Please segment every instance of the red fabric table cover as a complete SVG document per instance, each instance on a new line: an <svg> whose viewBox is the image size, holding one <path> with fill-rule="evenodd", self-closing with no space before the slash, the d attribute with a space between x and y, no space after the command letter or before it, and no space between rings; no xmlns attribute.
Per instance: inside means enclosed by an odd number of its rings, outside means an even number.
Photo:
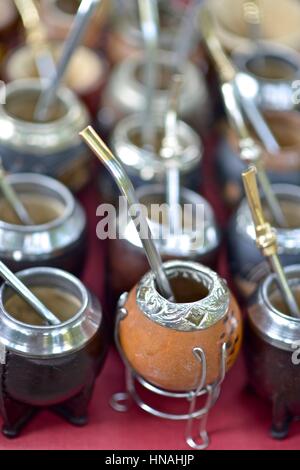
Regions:
<svg viewBox="0 0 300 470"><path fill-rule="evenodd" d="M112 346L103 371L98 378L90 407L90 423L82 429L72 426L59 417L48 411L42 411L29 423L19 437L13 440L9 440L0 435L0 450L7 449L27 450L31 449L88 450L96 449L131 450L147 449L152 450L189 450L184 438L185 423L164 420L151 416L133 405L127 413L118 413L111 408L109 402L113 393L124 390L124 368L115 350ZM268 432L271 422L271 409L268 403L261 401L247 386L247 380L242 353L237 363L227 375L222 386L221 395L209 416L208 426L211 442L209 449L214 450L240 449L293 450L300 449L300 422L292 423L288 438L282 441L277 441L270 438ZM87 211L89 220L89 253L83 281L102 301L104 298L104 259L106 246L96 238L96 206L100 203L95 188L91 185L79 196ZM213 137L206 144L206 149L202 193L214 206L220 225L224 227L228 219L228 211L223 207L219 190L213 174ZM228 279L226 252L224 246L220 255L218 272Z"/></svg>

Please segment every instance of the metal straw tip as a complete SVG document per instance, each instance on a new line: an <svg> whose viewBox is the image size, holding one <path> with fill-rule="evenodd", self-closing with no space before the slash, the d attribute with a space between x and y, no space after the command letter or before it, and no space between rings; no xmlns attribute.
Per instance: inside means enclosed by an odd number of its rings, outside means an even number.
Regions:
<svg viewBox="0 0 300 470"><path fill-rule="evenodd" d="M86 134L89 133L93 132L94 130L92 126L90 125L88 126L81 131L80 130L79 134L81 137L85 137Z"/></svg>

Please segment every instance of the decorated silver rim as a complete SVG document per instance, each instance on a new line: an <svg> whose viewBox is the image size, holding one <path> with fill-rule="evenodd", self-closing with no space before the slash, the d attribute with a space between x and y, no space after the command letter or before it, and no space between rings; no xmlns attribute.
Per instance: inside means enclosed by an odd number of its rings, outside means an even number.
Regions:
<svg viewBox="0 0 300 470"><path fill-rule="evenodd" d="M300 319L289 316L277 310L270 300L270 296L274 290L278 290L275 274L271 274L261 283L254 303L252 301L249 307L249 315L250 321L254 328L262 339L268 343L280 349L290 351L294 351L296 342L299 348L300 334ZM296 286L300 285L300 266L295 265L284 268L290 286Z"/></svg>
<svg viewBox="0 0 300 470"><path fill-rule="evenodd" d="M151 320L163 326L177 330L184 331L189 331L202 330L212 326L225 316L228 310L230 299L230 294L226 282L213 271L206 267L197 263L174 260L170 261L164 263L164 268L169 279L176 277L179 275L195 280L205 286L208 290L208 295L204 298L198 301L189 303L175 303L166 299L157 291L154 275L150 270L141 280L137 288L136 301L141 311Z"/></svg>
<svg viewBox="0 0 300 470"><path fill-rule="evenodd" d="M55 287L73 295L80 301L81 306L79 310L71 319L58 325L52 326L36 326L23 323L12 317L5 309L4 304L6 297L11 290L7 284L3 284L0 290L0 343L8 349L20 354L37 357L45 357L62 355L82 348L94 335L98 329L102 320L102 311L98 300L91 295L80 281L72 275L62 270L51 268L32 268L17 273L17 276L28 286L36 285L40 286Z"/></svg>

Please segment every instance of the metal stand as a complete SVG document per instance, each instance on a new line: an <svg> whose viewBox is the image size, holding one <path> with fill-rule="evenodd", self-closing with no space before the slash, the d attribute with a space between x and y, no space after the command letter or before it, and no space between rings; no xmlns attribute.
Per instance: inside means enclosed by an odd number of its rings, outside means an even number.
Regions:
<svg viewBox="0 0 300 470"><path fill-rule="evenodd" d="M221 349L220 372L217 381L213 384L205 386L206 380L207 365L205 353L202 348L198 347L193 349L193 353L196 359L199 363L199 373L198 386L194 391L186 392L173 392L165 390L155 386L147 381L133 370L124 356L119 342L118 327L121 320L127 315L127 311L123 306L126 300L123 295L120 301L115 332L115 342L125 366L126 378L126 391L114 394L109 402L115 411L122 412L128 411L131 401L135 402L139 407L150 414L160 418L179 421L183 420L187 421L185 435L186 443L192 448L198 450L202 450L208 447L209 443L209 437L207 431L207 421L209 412L217 400L220 393L220 386L225 377L226 365L226 343L223 343ZM143 400L138 393L136 387L137 383L149 391L157 395L177 399L182 399L187 400L189 404L189 408L187 414L177 414L165 412L152 407ZM197 399L201 396L206 396L205 404L201 408L197 408ZM195 439L193 436L193 431L195 420L199 421L199 430Z"/></svg>

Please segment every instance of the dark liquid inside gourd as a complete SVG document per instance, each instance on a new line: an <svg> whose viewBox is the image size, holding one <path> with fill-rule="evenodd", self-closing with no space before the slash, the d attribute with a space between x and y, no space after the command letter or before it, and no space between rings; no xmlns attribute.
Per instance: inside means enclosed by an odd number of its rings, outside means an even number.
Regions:
<svg viewBox="0 0 300 470"><path fill-rule="evenodd" d="M300 205L298 201L285 199L280 198L279 201L280 205L288 223L288 228L293 229L300 228ZM267 220L272 225L276 227L276 224L270 211L268 207L263 203L264 212Z"/></svg>
<svg viewBox="0 0 300 470"><path fill-rule="evenodd" d="M20 194L19 196L33 221L37 225L48 223L62 216L64 209L63 204L53 198L36 194ZM21 222L6 200L2 198L0 200L0 220L7 223L17 225L22 225Z"/></svg>
<svg viewBox="0 0 300 470"><path fill-rule="evenodd" d="M175 303L191 303L199 301L205 298L209 293L208 288L202 283L196 280L191 278L187 278L182 275L179 275L173 278L169 278L169 282L171 286L172 291L175 297Z"/></svg>
<svg viewBox="0 0 300 470"><path fill-rule="evenodd" d="M79 6L80 2L79 0L56 0L57 7L63 12L71 15L76 14L77 11Z"/></svg>
<svg viewBox="0 0 300 470"><path fill-rule="evenodd" d="M139 148L143 148L143 138L140 130L132 130L129 135L130 142L134 145ZM164 137L164 131L161 129L156 129L156 132L154 146L154 153L158 155L161 149L162 143L162 141Z"/></svg>
<svg viewBox="0 0 300 470"><path fill-rule="evenodd" d="M51 287L40 287L30 287L30 289L36 296L50 311L54 313L61 322L65 322L74 316L79 311L81 306L80 302L76 297L57 288ZM47 324L35 311L32 307L25 302L18 294L13 294L5 303L5 308L8 313L17 320L24 323L37 326L42 326Z"/></svg>
<svg viewBox="0 0 300 470"><path fill-rule="evenodd" d="M276 290L275 291L271 293L269 298L272 305L279 311L284 314L288 316L291 316L290 311L281 293L278 289ZM292 287L292 290L296 300L299 306L300 306L300 283L299 281L299 286Z"/></svg>
<svg viewBox="0 0 300 470"><path fill-rule="evenodd" d="M279 80L290 80L294 78L295 74L295 68L290 64L286 61L273 57L260 57L252 59L248 62L247 66L249 71L253 74L264 79Z"/></svg>
<svg viewBox="0 0 300 470"><path fill-rule="evenodd" d="M155 89L159 91L164 91L169 90L170 82L171 82L174 71L170 66L160 64L157 69L157 73ZM136 78L141 84L145 85L145 77L144 66L139 66L137 69L136 74Z"/></svg>
<svg viewBox="0 0 300 470"><path fill-rule="evenodd" d="M19 92L7 97L7 101L5 105L5 108L8 114L14 118L24 121L34 123L39 123L34 117L36 106L38 101L39 95L38 93L26 92ZM66 113L66 109L63 103L58 99L49 109L48 115L46 119L41 122L48 123L59 119L63 117Z"/></svg>

